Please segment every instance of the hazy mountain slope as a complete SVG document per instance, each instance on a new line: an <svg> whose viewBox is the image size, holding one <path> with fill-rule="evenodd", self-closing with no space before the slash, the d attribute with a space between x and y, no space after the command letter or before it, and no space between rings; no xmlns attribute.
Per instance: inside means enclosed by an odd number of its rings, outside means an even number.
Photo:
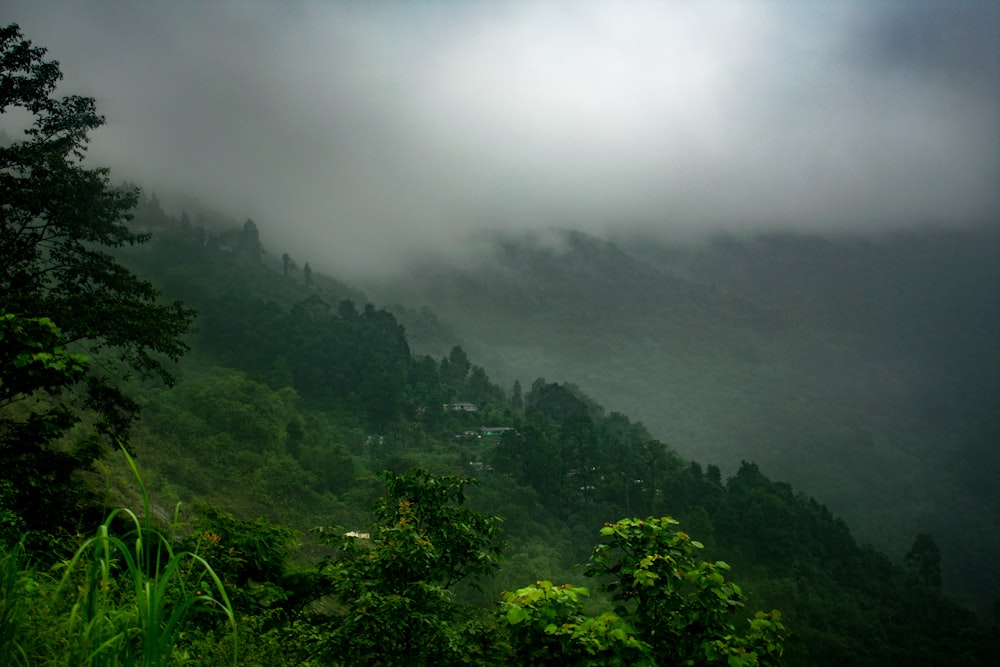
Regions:
<svg viewBox="0 0 1000 667"><path fill-rule="evenodd" d="M837 241L789 235L761 237L751 242L718 242L684 254L666 253L649 243L634 245L633 253L695 280L712 282L727 292L794 316L800 324L842 350L850 350L856 363L846 365L843 354L833 357L838 366L824 370L830 391L850 392L895 420L897 426L926 446L920 454L950 468L962 468L971 473L966 481L978 492L986 491L999 462L996 444L1000 428L1000 243L999 230L908 232L872 240L846 239ZM941 441L950 442L961 449L940 446Z"/></svg>
<svg viewBox="0 0 1000 667"><path fill-rule="evenodd" d="M579 578L570 567L586 558L599 527L610 517L672 514L710 547L710 557L732 562L757 607L781 609L794 633L786 657L789 665L908 664L988 664L996 637L941 593L869 548L860 548L844 522L785 482L770 481L755 464L740 465L727 480L716 466L687 462L621 413L612 413L571 386L538 382L509 399L462 350L452 350L444 360L411 356L405 333L384 310L328 302L338 296L247 255L247 228L203 237L177 223L140 248L123 252L139 270L148 271L169 298L187 294L202 313L176 388L143 391L146 407L137 440L149 484L166 514L177 499L194 509L208 502L248 519L260 513L303 530L331 521L351 528L364 526L364 510L381 490L371 472L416 464L433 471L482 477L472 506L505 517L509 564L481 603L493 606L497 591L541 578L565 581ZM706 367L710 378L751 368L754 360L777 379L780 369L768 356L767 341L806 337L806 332L743 299L678 278L668 278L662 291L643 295L647 309L670 303L676 316L666 330L696 361L715 345L744 346ZM539 302L519 313L530 328L555 327L562 309L574 308L574 275L586 274L603 329L612 330L628 322L624 316L605 316L634 308L627 292L603 278L611 272L637 290L661 276L654 265L636 261L614 246L572 233L560 238L499 247L519 262L515 275L527 275L541 267L562 287L561 302L545 313L546 296L522 280L512 306L529 297ZM416 331L439 344L454 336L429 309L408 308ZM485 424L504 424L515 429L498 439L457 436ZM477 413L429 409L465 398L480 404ZM502 298L511 276L478 284ZM594 352L590 364L606 369L615 349ZM688 342L679 334L705 321L702 338ZM578 253L563 265L558 257ZM579 329L577 345L589 337ZM638 367L641 377L657 377Z"/></svg>
<svg viewBox="0 0 1000 667"><path fill-rule="evenodd" d="M997 580L982 570L1000 551L993 528L1000 522L1000 510L990 480L996 477L998 430L997 273L995 233L907 233L875 241L782 236L723 240L699 246L668 246L650 239L621 239L616 245L578 233L477 239L477 256L460 266L437 262L417 266L396 282L365 286L379 301L429 307L456 329L467 349L500 381L529 383L539 374L579 383L602 403L636 416L683 454L731 470L743 459L756 460L768 474L791 481L844 515L862 539L901 557L917 532L931 531L943 545L946 586L984 609L996 594Z"/></svg>

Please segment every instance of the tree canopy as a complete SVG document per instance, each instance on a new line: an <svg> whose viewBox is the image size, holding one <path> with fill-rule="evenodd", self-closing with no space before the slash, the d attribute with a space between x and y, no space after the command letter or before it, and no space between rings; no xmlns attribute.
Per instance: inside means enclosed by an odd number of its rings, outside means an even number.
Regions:
<svg viewBox="0 0 1000 667"><path fill-rule="evenodd" d="M0 366L0 451L25 463L23 470L38 475L51 468L53 461L38 459L48 444L89 413L97 431L125 440L140 405L120 388L131 375L173 382L166 360L175 360L187 349L181 338L194 316L178 302L162 304L154 287L122 266L107 250L145 242L149 236L132 231L128 224L139 193L133 188L112 187L107 169L84 166L88 133L104 123L92 97L55 95L62 74L58 62L45 59L46 49L34 46L15 24L0 28L0 114L20 109L33 118L22 139L0 147L0 296L0 314L5 320L0 342L0 358L20 361ZM6 465L5 470L15 487L27 483L13 471L22 467ZM84 456L77 463L83 466L92 457Z"/></svg>

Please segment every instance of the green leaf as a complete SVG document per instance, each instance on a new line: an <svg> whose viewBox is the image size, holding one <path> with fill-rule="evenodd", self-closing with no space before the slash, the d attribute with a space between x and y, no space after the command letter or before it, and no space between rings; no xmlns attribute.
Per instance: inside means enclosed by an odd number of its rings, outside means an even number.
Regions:
<svg viewBox="0 0 1000 667"><path fill-rule="evenodd" d="M507 611L505 615L507 622L513 625L520 623L526 620L529 616L527 612L524 608L517 606L511 606Z"/></svg>

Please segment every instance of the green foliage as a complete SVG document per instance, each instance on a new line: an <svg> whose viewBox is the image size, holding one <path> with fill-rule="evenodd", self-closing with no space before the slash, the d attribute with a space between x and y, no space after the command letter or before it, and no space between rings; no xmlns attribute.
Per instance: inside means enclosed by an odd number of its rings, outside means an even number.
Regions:
<svg viewBox="0 0 1000 667"><path fill-rule="evenodd" d="M294 533L290 529L273 524L262 518L245 521L210 507L199 517L194 534L190 539L192 551L205 559L222 582L236 612L253 615L262 614L268 609L283 610L288 621L308 602L319 597L323 589L303 590L303 577L287 573L288 559L296 545ZM314 578L307 578L315 585Z"/></svg>
<svg viewBox="0 0 1000 667"><path fill-rule="evenodd" d="M569 386L552 383L536 383L525 398L526 411L530 414L535 413L540 413L556 421L561 422L572 416L582 417L587 415L589 409L587 403L578 396Z"/></svg>
<svg viewBox="0 0 1000 667"><path fill-rule="evenodd" d="M699 560L694 554L704 546L675 528L678 522L669 517L650 519L624 519L601 528L601 534L610 540L594 549L588 575L604 579L603 587L617 604L615 611L631 622L641 638L649 644L651 653L658 664L681 664L778 665L782 654L785 631L777 611L756 614L748 632L739 635L730 618L743 608L745 597L740 587L724 577L730 566L721 560L711 563Z"/></svg>
<svg viewBox="0 0 1000 667"><path fill-rule="evenodd" d="M171 400L175 400L210 429L224 432L231 436L240 446L257 451L282 449L286 435L285 428L294 418L298 394L291 388L272 390L265 384L249 379L245 373L225 368L212 368L203 376L182 384Z"/></svg>
<svg viewBox="0 0 1000 667"><path fill-rule="evenodd" d="M991 664L997 642L972 616L854 540L846 524L816 502L745 462L727 482L717 466L686 462L623 415L606 413L573 385L536 381L526 396L517 382L510 401L428 310L420 313L447 358L413 357L401 323L358 293L317 274L312 289L280 277L279 253L264 253L256 223L215 231L167 216L155 198L141 201L141 228L156 231L151 244L124 224L135 191L108 189L105 172L80 167L87 131L101 124L89 99L52 99L59 68L7 27L3 39L1 102L25 107L37 120L27 139L0 152L3 193L0 284L0 419L0 538L13 547L0 555L0 663L71 664L145 657L206 664L676 664L774 664L783 647L788 665ZM569 239L569 261L602 267L584 290L574 278L540 318L524 306L545 302L503 280L475 280L475 304L461 306L489 330L516 321L532 344L553 340L573 358L574 377L617 383L644 377L658 386L669 376L677 387L668 402L651 390L629 400L630 410L655 402L656 413L685 445L726 440L741 406L733 400L741 372L784 382L759 342L771 340L772 328L730 326L760 313L712 296L715 322L706 336L690 335L707 291L623 267L618 252L581 237ZM103 430L119 432L138 406L123 391L129 371L162 377L189 311L157 304L155 291L102 253L104 247L206 312L183 383L172 391L139 388L148 404L139 443L163 495L178 493L221 508L196 517L191 541L176 543L132 513L118 512L53 577L28 560L62 559L58 543L78 531L87 496L79 476L101 449L83 430L54 445L89 407ZM383 466L403 471L412 461L449 477L418 471L383 477L387 494L376 503L370 539L328 533L334 552L316 571L294 569L291 532L256 515L307 526L324 520L359 527L379 481L369 472ZM668 519L628 519L609 526L590 568L600 582L592 601L583 588L521 581L557 579L586 557L592 533L609 517L669 514L712 542L711 559ZM498 615L469 607L471 580L487 586L499 558L498 513L515 548L502 574L511 585ZM755 607L781 607L797 636L784 645L783 617L759 612L743 627L745 593L727 578L728 562L738 563ZM830 419L786 436L802 452L838 426ZM607 277L616 270L667 289L632 289L620 299ZM781 394L743 394L796 411L803 387L790 382ZM727 409L710 413L683 407L705 403L709 379L722 384ZM648 317L670 312L654 341L647 325L628 330L630 310ZM552 372L554 355L524 354L524 373ZM483 425L513 426L502 438L453 437ZM682 358L662 374L649 372L661 347ZM560 281L574 272L550 269L566 259L547 251L537 264ZM214 613L227 596L235 609L240 651L230 641L234 616ZM438 406L461 400L480 404L479 413L444 412ZM472 469L484 479L473 494L455 473ZM910 563L934 565L933 550L915 545ZM594 345L594 330L616 330L615 346ZM573 329L530 328L549 319ZM606 596L617 597L615 610L599 612ZM586 293L586 311L566 313ZM495 347L490 367L511 348ZM498 301L523 309L513 318ZM987 583L991 572L970 568Z"/></svg>
<svg viewBox="0 0 1000 667"><path fill-rule="evenodd" d="M606 665L610 666L651 665L648 645L637 638L634 629L613 612L605 612L596 617L588 617L583 612L582 598L589 595L588 589L567 584L556 586L548 581L539 581L532 585L504 594L500 617L509 626L511 649L517 664L544 665Z"/></svg>
<svg viewBox="0 0 1000 667"><path fill-rule="evenodd" d="M374 513L379 530L393 536L398 532L413 538L412 545L418 547L413 559L406 558L403 580L416 578L437 583L446 589L466 578L477 579L488 575L495 570L503 544L500 537L502 518L494 516L486 516L464 507L467 498L465 488L477 482L453 476L436 476L424 470L414 469L401 474L379 473L386 486L385 495L375 504ZM407 538L403 543L411 544Z"/></svg>
<svg viewBox="0 0 1000 667"><path fill-rule="evenodd" d="M153 392L142 417L143 441L138 450L144 464L162 474L155 479L169 484L164 490L191 505L220 507L239 518L265 516L268 520L306 530L317 523L332 520L339 522L362 516L369 499L363 496L351 502L351 510L343 503L356 485L358 464L345 445L364 442L364 431L329 414L308 408L291 387L273 388L233 369L215 368L200 372L191 371L171 390Z"/></svg>
<svg viewBox="0 0 1000 667"><path fill-rule="evenodd" d="M694 557L702 545L675 528L677 521L667 518L625 519L604 526L600 533L610 540L595 547L586 576L596 577L617 606L594 617L583 614L582 597L589 595L587 589L543 581L504 595L500 616L510 628L512 650L520 664L588 665L702 665L759 666L780 664L787 633L779 612L757 612L745 630L739 633L732 621L736 612L742 609L745 597L740 587L724 578L729 566L720 560L710 564Z"/></svg>
<svg viewBox="0 0 1000 667"><path fill-rule="evenodd" d="M86 442L74 452L51 448L51 441L75 422L71 408L59 400L69 389L84 378L89 365L86 356L69 352L64 346L62 331L48 318L23 317L0 311L0 369L0 427L0 460L4 461L0 474L0 543L11 544L21 539L24 532L29 532L28 541L31 547L55 548L60 537L76 528L90 500L73 482L73 473L91 462L96 455L96 448Z"/></svg>
<svg viewBox="0 0 1000 667"><path fill-rule="evenodd" d="M543 382L537 383L532 393L555 399L554 404L572 408L565 413L561 421L554 420L538 409L530 408L528 420L513 433L505 435L501 444L492 453L491 461L497 472L533 489L550 511L566 521L583 520L599 523L612 516L625 512L657 512L666 509L660 500L667 478L681 465L677 456L662 443L653 440L640 424L634 424L617 412L604 417L568 388ZM583 560L587 553L579 552L578 559Z"/></svg>
<svg viewBox="0 0 1000 667"><path fill-rule="evenodd" d="M0 29L0 112L21 107L35 119L24 140L0 147L0 188L4 193L4 205L0 211L0 286L6 312L29 318L49 317L59 326L61 345L86 344L95 356L107 349L127 367L145 376L156 376L168 382L172 379L160 355L175 359L187 348L179 338L186 330L193 314L178 303L161 305L151 284L126 271L105 249L141 243L148 237L132 232L126 224L137 197L136 192L111 188L106 169L87 169L81 164L89 132L104 123L91 98L74 96L57 98L52 95L61 76L57 62L44 60L45 49L31 46L15 24ZM123 436L138 406L113 384L116 379L89 372L86 405L100 416L103 428ZM0 372L6 385L14 369L6 365ZM46 389L48 375L39 377L38 389ZM34 389L30 385L20 389L25 395ZM20 374L22 382L32 376Z"/></svg>
<svg viewBox="0 0 1000 667"><path fill-rule="evenodd" d="M222 582L203 557L191 552L175 551L169 537L161 530L152 526L146 489L139 478L145 509L142 517L126 509L113 511L92 537L83 541L73 556L59 565L56 577L34 571L27 564L19 546L0 552L0 640L0 655L4 664L19 665L115 666L120 665L164 666L176 664L176 649L194 615L215 614L226 618L235 641L236 619Z"/></svg>
<svg viewBox="0 0 1000 667"><path fill-rule="evenodd" d="M398 419L403 411L412 360L404 331L390 314L368 305L359 314L350 303L336 311L318 294L314 293L289 306L247 295L244 288L223 283L224 294L196 294L192 303L204 311L201 323L200 346L222 365L237 369L256 379L276 379L278 387L290 384L310 405L339 406L352 412L360 412L374 428L384 428ZM216 259L222 265L234 263L234 259L221 252Z"/></svg>
<svg viewBox="0 0 1000 667"><path fill-rule="evenodd" d="M89 132L104 124L92 98L54 96L61 73L57 62L44 60L45 50L25 39L17 25L0 27L0 114L19 108L33 118L24 139L0 146L0 260L0 452L4 459L0 479L8 488L1 511L20 515L28 529L51 536L60 531L39 524L22 501L42 487L53 503L46 508L61 518L50 523L62 530L80 520L81 495L73 489L73 472L87 468L99 452L95 440L86 439L86 446L68 454L53 448L51 444L85 416L93 417L96 430L125 440L140 405L120 388L131 373L172 382L165 359L176 360L187 348L180 339L194 315L179 304L162 305L153 286L125 269L106 250L144 242L147 237L132 231L127 224L138 194L132 190L111 188L106 169L89 169L82 165ZM71 351L85 348L87 355Z"/></svg>
<svg viewBox="0 0 1000 667"><path fill-rule="evenodd" d="M9 665L28 665L28 652L32 649L29 644L31 637L29 620L31 599L35 586L24 549L21 544L14 544L9 550L0 543L0 664Z"/></svg>
<svg viewBox="0 0 1000 667"><path fill-rule="evenodd" d="M88 367L88 360L85 355L69 353L63 345L63 334L49 317L20 317L14 314L0 311L0 366L17 371L4 375L0 388L0 408L37 391L43 391L53 396L83 379Z"/></svg>
<svg viewBox="0 0 1000 667"><path fill-rule="evenodd" d="M922 227L873 237L782 233L720 238L699 243L644 237L598 238L574 231L556 232L558 249L528 233L503 234L478 251L475 270L434 260L378 285L387 302L424 303L463 333L460 342L471 358L507 384L517 377L571 378L604 404L643 421L656 436L690 458L718 464L730 475L743 457L757 461L771 478L785 480L819 499L848 522L858 539L886 553L904 555L917 532L932 527L942 553L944 587L986 613L1000 591L1000 541L995 535L1000 516L996 471L1000 468L1000 345L1000 226L990 224L977 227ZM606 516L679 513L672 505L661 509L635 509ZM425 337L411 342L417 352L448 350Z"/></svg>
<svg viewBox="0 0 1000 667"><path fill-rule="evenodd" d="M142 525L138 517L125 510L122 514L133 523L133 530L122 537L113 535L111 524L114 515L99 530L96 536L84 542L73 559L68 562L55 594L61 597L74 590L78 591L78 597L69 610L62 633L67 639L65 650L70 664L120 664L171 665L171 655L189 616L197 612L218 611L227 615L235 631L235 619L222 584L205 560L192 553L175 553L166 537Z"/></svg>
<svg viewBox="0 0 1000 667"><path fill-rule="evenodd" d="M338 557L328 562L324 568L339 606L325 651L344 664L397 664L405 655L406 665L463 664L469 624L462 617L449 589L461 580L482 578L495 570L502 546L499 540L500 518L485 516L464 507L466 481L452 476L438 477L417 469L401 474L381 473L387 491L374 507L375 523L367 537L326 531L324 540L338 548Z"/></svg>

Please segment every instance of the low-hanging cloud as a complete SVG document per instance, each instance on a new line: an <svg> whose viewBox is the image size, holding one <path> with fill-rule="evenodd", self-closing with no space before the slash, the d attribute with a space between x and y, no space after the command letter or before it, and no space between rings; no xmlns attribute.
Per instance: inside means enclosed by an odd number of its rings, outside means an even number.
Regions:
<svg viewBox="0 0 1000 667"><path fill-rule="evenodd" d="M18 22L27 36L64 64L65 90L94 96L109 120L93 142L92 159L154 190L187 192L236 216L257 219L269 246L336 271L386 270L414 252L442 246L460 233L484 227L525 228L556 225L597 231L633 227L676 233L740 228L869 229L920 223L955 224L993 222L1000 218L1000 127L1000 8L994 3L613 3L609 2L453 3L215 2L211 3L55 2L21 0L8 4L5 21Z"/></svg>

